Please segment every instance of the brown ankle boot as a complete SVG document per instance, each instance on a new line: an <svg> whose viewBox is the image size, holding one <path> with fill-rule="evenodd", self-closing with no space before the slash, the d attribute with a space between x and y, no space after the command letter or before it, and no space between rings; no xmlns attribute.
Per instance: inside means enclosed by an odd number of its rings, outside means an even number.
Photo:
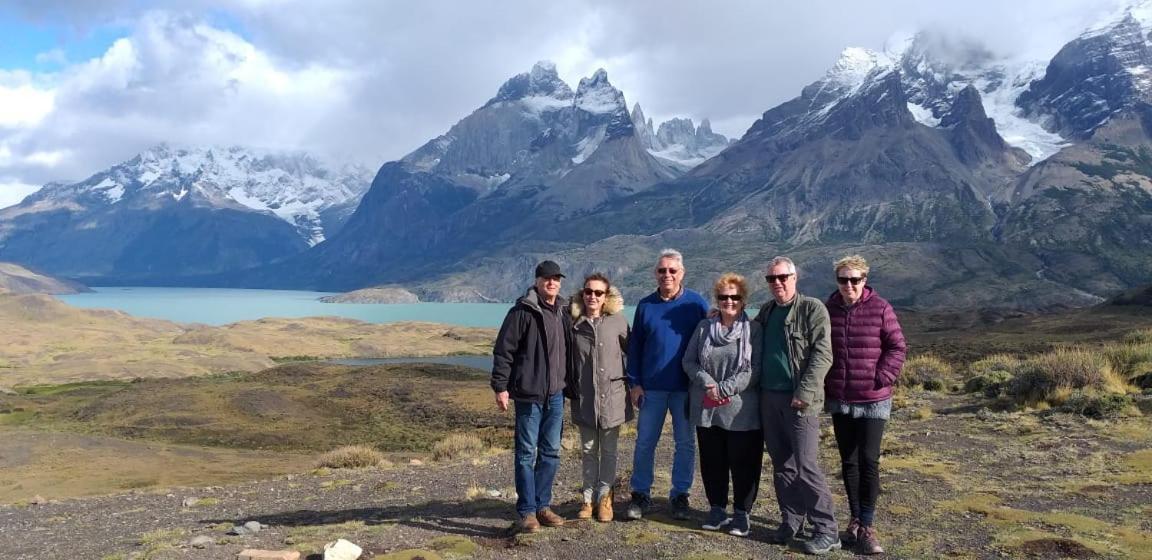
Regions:
<svg viewBox="0 0 1152 560"><path fill-rule="evenodd" d="M600 522L612 522L614 518L613 503L613 497L611 492L607 492L600 500L597 507L597 520Z"/></svg>
<svg viewBox="0 0 1152 560"><path fill-rule="evenodd" d="M593 506L591 502L584 502L581 507L577 514L577 519L586 520L592 518L593 514Z"/></svg>

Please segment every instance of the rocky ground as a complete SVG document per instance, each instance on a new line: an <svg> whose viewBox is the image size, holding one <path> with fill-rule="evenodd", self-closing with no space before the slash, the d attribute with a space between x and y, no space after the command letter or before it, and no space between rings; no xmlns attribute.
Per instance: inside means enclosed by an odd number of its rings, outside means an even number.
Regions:
<svg viewBox="0 0 1152 560"><path fill-rule="evenodd" d="M139 491L106 496L0 506L0 549L11 559L81 558L104 559L232 559L245 548L294 549L318 559L324 543L343 537L365 548L365 558L651 559L790 558L798 553L766 542L768 530L779 521L769 478L762 485L751 536L744 539L697 529L699 521L673 522L664 512L666 501L657 499L657 510L642 522L577 522L529 536L508 535L513 499L510 453L505 451L442 462L399 462L392 466L360 470L322 470L236 485ZM882 470L884 490L878 527L889 558L1152 558L1152 423L1147 415L1104 422L1061 414L1030 412L992 412L977 398L913 391L901 403L886 438ZM576 452L567 449L556 488L562 514L572 515L579 477ZM824 463L837 496L841 495L832 438L825 438ZM264 527L256 534L228 535L234 526L253 520ZM692 499L699 518L703 516L704 500L698 490ZM658 495L668 490L666 468L655 489ZM620 453L631 457L630 437ZM670 464L666 447L658 465ZM830 557L851 557L845 550Z"/></svg>

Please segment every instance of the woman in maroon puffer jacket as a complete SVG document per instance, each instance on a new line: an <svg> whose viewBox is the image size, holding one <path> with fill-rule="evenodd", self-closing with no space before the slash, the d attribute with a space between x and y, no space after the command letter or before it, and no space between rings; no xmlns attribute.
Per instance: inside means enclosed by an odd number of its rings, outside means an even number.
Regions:
<svg viewBox="0 0 1152 560"><path fill-rule="evenodd" d="M865 554L883 553L872 525L879 493L879 459L882 434L890 414L893 386L901 370L907 350L901 327L891 305L866 284L869 268L865 259L857 254L839 260L834 265L839 289L827 301L832 333L833 365L825 379L826 409L831 414L842 463L842 472L852 517L847 529L846 542L856 544L858 552Z"/></svg>

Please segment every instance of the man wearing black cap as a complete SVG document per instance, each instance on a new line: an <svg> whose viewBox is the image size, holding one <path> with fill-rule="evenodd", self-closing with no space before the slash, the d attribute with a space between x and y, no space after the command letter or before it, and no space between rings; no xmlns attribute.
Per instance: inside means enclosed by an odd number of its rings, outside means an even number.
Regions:
<svg viewBox="0 0 1152 560"><path fill-rule="evenodd" d="M563 417L563 393L570 334L570 319L562 310L558 297L564 276L557 263L546 259L535 268L535 282L507 313L494 345L491 383L497 405L501 412L508 410L510 398L515 407L515 447L514 476L518 496L516 506L518 519L514 527L518 532L535 532L542 526L562 526L565 520L550 509L553 482L558 468Z"/></svg>

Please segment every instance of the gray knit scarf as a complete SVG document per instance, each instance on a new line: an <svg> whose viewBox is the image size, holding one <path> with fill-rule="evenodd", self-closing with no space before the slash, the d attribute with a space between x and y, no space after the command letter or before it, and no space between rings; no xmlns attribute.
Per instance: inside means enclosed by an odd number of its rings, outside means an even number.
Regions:
<svg viewBox="0 0 1152 560"><path fill-rule="evenodd" d="M701 351L701 362L708 364L713 348L727 345L734 341L738 343L739 369L750 367L751 361L750 324L747 314L742 312L730 330L725 329L719 316L711 318L708 335L704 341Z"/></svg>

